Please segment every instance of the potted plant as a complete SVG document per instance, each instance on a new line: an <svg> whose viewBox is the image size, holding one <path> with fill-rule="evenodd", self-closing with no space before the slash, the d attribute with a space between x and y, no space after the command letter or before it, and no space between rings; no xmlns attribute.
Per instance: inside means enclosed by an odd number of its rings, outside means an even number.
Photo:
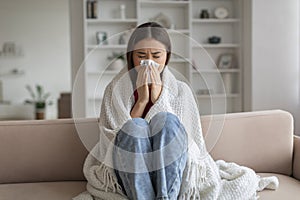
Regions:
<svg viewBox="0 0 300 200"><path fill-rule="evenodd" d="M30 95L32 99L30 100L25 100L25 103L33 104L35 107L35 111L36 119L44 119L45 117L45 113L46 105L51 105L52 103L51 101L47 101L50 95L50 93L45 93L43 88L42 86L37 84L34 91L30 85L26 85L26 88Z"/></svg>
<svg viewBox="0 0 300 200"><path fill-rule="evenodd" d="M112 52L112 55L107 57L108 60L111 61L111 62L108 68L110 70L116 71L122 69L124 67L125 57L124 53L122 52Z"/></svg>

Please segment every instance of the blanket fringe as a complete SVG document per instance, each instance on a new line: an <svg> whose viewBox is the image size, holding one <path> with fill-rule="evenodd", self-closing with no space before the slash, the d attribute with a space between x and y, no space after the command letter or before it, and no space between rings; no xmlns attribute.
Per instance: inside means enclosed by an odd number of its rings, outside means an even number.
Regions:
<svg viewBox="0 0 300 200"><path fill-rule="evenodd" d="M206 167L205 163L195 162L196 161L191 161L188 166L186 180L188 182L192 182L191 184L197 185L199 186L204 183L206 182L207 178L207 174Z"/></svg>
<svg viewBox="0 0 300 200"><path fill-rule="evenodd" d="M108 167L102 163L98 166L97 170L96 175L97 173L97 179L100 180L104 180L100 186L99 187L107 192L116 192L121 194L123 193L122 190L121 186L120 186L115 178L111 173Z"/></svg>
<svg viewBox="0 0 300 200"><path fill-rule="evenodd" d="M196 161L191 161L187 162L187 167L185 183L185 187L178 198L180 200L196 200L200 199L200 195L201 187L205 183L206 185L207 181L207 170L206 166L204 162Z"/></svg>
<svg viewBox="0 0 300 200"><path fill-rule="evenodd" d="M194 187L187 190L187 191L178 197L178 200L200 200L200 190L196 187Z"/></svg>

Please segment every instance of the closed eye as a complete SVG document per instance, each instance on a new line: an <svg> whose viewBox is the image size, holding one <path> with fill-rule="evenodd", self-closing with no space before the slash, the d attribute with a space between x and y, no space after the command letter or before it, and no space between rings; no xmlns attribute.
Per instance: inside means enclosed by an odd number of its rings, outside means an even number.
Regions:
<svg viewBox="0 0 300 200"><path fill-rule="evenodd" d="M146 52L140 51L141 52L137 52L138 56L138 58L145 58L146 56Z"/></svg>
<svg viewBox="0 0 300 200"><path fill-rule="evenodd" d="M146 58L146 56L139 55L138 58ZM153 58L157 59L161 57L159 56L153 56Z"/></svg>
<svg viewBox="0 0 300 200"><path fill-rule="evenodd" d="M139 58L143 59L146 58L147 53L143 51L141 51L137 52L138 59ZM157 52L153 52L151 53L153 58L158 59L160 58L162 52L160 51L155 51Z"/></svg>
<svg viewBox="0 0 300 200"><path fill-rule="evenodd" d="M160 56L161 52L159 51L155 52L153 52L151 53L154 59L155 58L157 59L160 58Z"/></svg>

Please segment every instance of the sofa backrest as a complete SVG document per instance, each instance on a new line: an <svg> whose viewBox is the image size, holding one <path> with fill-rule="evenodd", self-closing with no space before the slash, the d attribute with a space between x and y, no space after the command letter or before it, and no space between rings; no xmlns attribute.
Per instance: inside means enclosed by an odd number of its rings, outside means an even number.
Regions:
<svg viewBox="0 0 300 200"><path fill-rule="evenodd" d="M74 120L70 119L60 119L58 120L43 120L37 121L33 120L29 121L14 121L0 122L0 183L34 182L47 181L80 180L85 180L82 172L83 164L88 152L81 142L74 124ZM83 133L97 135L98 132L97 119L85 119L78 122L76 119L76 124Z"/></svg>
<svg viewBox="0 0 300 200"><path fill-rule="evenodd" d="M293 142L293 119L291 114L287 112L279 110L272 110L268 111L247 112L227 114L218 116L212 119L212 116L205 116L201 117L201 122L203 131L206 138L207 149L210 150L210 153L215 160L221 159L230 162L234 162L251 168L258 172L263 172L278 173L288 175L292 175ZM221 125L222 127L222 131L217 141L215 141L217 128L215 128Z"/></svg>
<svg viewBox="0 0 300 200"><path fill-rule="evenodd" d="M90 149L95 145L98 140L99 131L97 119L81 119L77 120L69 119L58 119L60 120L22 121L14 121L0 122L0 183L34 182L45 181L85 180L82 172L83 164L88 152L86 148ZM210 152L214 159L221 159L250 167L259 172L272 172L290 175L292 166L293 136L293 121L290 114L283 111L276 110L272 111L226 114L225 116L218 116L214 117L212 122L212 116L202 116L201 121L208 148L213 147ZM211 131L224 122L221 133L215 145L215 140Z"/></svg>

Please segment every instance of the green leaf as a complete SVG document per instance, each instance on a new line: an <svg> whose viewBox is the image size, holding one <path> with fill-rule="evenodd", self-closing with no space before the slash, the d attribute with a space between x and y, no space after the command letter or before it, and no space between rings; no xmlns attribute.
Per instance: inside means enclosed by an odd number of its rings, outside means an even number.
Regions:
<svg viewBox="0 0 300 200"><path fill-rule="evenodd" d="M43 90L42 86L37 84L36 87L38 97L38 101L42 101L42 98Z"/></svg>
<svg viewBox="0 0 300 200"><path fill-rule="evenodd" d="M30 92L29 93L33 100L35 100L36 97L30 85L26 85L26 89Z"/></svg>
<svg viewBox="0 0 300 200"><path fill-rule="evenodd" d="M49 98L50 94L49 92L45 94L44 94L42 99L45 101Z"/></svg>
<svg viewBox="0 0 300 200"><path fill-rule="evenodd" d="M32 100L26 100L25 103L36 103L45 104L47 99L49 98L50 94L49 92L44 94L44 90L42 85L36 84L35 91L33 91L32 87L29 85L27 85L25 86L29 93L32 98Z"/></svg>
<svg viewBox="0 0 300 200"><path fill-rule="evenodd" d="M120 59L124 61L125 59L125 53L121 52L112 52L112 55L107 57L108 59L109 60Z"/></svg>
<svg viewBox="0 0 300 200"><path fill-rule="evenodd" d="M44 109L46 107L46 103L44 102L36 102L35 105L36 108L40 109Z"/></svg>

